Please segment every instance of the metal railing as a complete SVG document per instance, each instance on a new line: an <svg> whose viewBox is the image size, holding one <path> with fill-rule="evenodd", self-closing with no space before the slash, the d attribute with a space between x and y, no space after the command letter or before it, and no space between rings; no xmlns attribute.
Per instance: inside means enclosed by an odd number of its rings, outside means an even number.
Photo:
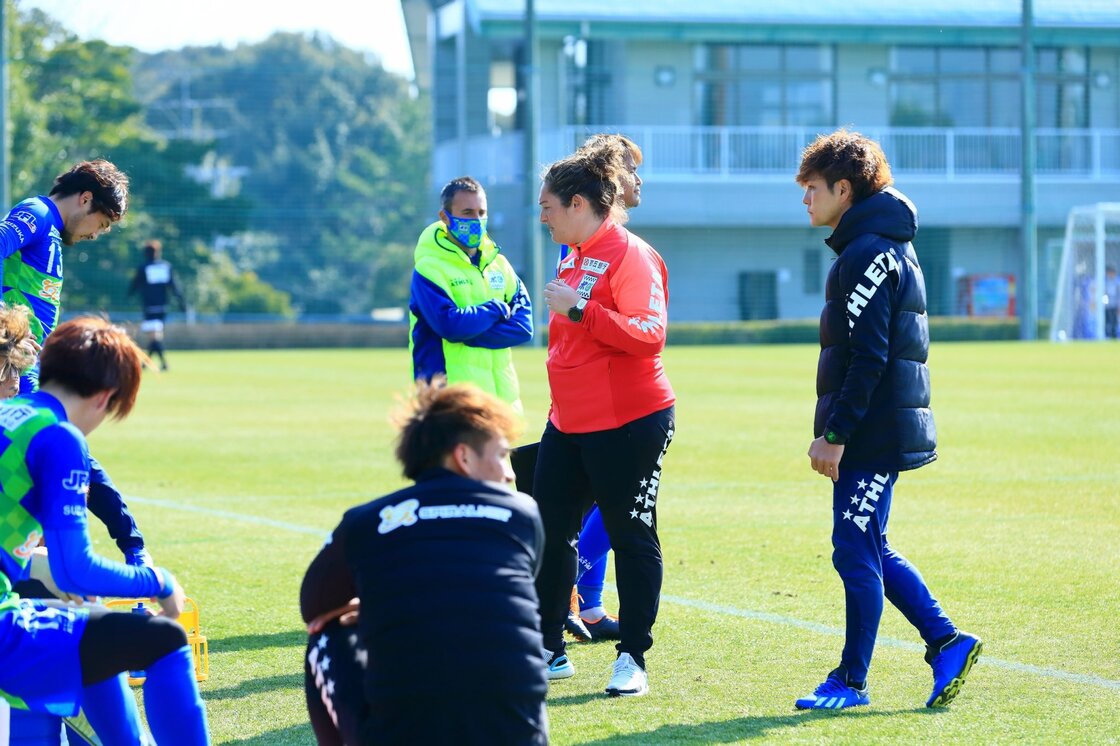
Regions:
<svg viewBox="0 0 1120 746"><path fill-rule="evenodd" d="M571 127L542 131L538 139L541 165L569 154L592 132L622 132L635 141L644 152L643 176L666 176L740 180L772 175L785 177L796 172L803 148L824 129L797 127L615 126ZM949 180L1017 176L1020 169L1020 132L1014 128L917 128L883 127L860 130L881 143L895 173L920 175ZM1120 129L1040 129L1036 131L1037 175L1093 181L1120 179ZM437 144L434 155L434 172L437 183L468 172L487 184L516 183L524 177L521 132L471 138L465 144L455 140Z"/></svg>

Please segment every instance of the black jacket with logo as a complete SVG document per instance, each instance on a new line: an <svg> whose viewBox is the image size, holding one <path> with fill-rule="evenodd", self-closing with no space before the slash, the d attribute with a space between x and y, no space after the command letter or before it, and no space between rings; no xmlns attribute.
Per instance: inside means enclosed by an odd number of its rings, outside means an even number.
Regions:
<svg viewBox="0 0 1120 746"><path fill-rule="evenodd" d="M816 437L831 429L847 442L842 461L845 466L880 471L900 471L918 468L936 459L936 433L930 405L930 378L927 366L929 339L924 278L911 242L917 230L916 209L904 195L890 187L854 204L845 212L832 236L825 242L838 254L826 281L826 301L820 324L821 349L817 377L817 402L814 427Z"/></svg>
<svg viewBox="0 0 1120 746"><path fill-rule="evenodd" d="M301 589L301 612L306 622L357 597L361 600L359 631L368 655L365 689L368 702L389 701L403 697L431 697L452 702L514 695L521 697L547 693L535 580L543 550L543 527L533 498L495 483L471 480L441 468L423 473L415 485L349 510L308 570Z"/></svg>

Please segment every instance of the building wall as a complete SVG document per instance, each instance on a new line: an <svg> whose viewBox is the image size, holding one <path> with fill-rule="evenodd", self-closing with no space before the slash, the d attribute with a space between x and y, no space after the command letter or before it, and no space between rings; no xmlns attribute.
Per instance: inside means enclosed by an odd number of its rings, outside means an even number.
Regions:
<svg viewBox="0 0 1120 746"><path fill-rule="evenodd" d="M620 69L625 102L624 119L618 124L637 123L655 123L659 125L693 125L692 78L692 45L681 43L628 41L625 45L625 66ZM658 85L656 76L659 67L671 72L675 78L671 86Z"/></svg>
<svg viewBox="0 0 1120 746"><path fill-rule="evenodd" d="M888 97L885 83L873 83L872 74L876 71L886 71L889 66L889 49L883 46L838 46L835 53L835 108L837 125L857 129L885 125L889 122Z"/></svg>

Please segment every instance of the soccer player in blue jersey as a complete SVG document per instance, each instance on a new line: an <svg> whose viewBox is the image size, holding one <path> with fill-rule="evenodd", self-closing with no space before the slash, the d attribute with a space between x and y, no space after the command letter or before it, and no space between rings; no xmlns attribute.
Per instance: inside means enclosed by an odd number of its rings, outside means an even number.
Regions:
<svg viewBox="0 0 1120 746"><path fill-rule="evenodd" d="M59 320L63 279L63 247L87 240L93 240L109 230L127 212L129 183L127 176L108 160L92 160L76 164L57 177L49 193L25 199L12 208L0 224L0 259L3 263L3 301L10 306L23 306L29 309L31 329L37 342L42 344ZM142 534L121 495L96 459L91 459L88 509L105 524L130 565L152 564ZM21 376L20 391L27 394L38 387L38 367L36 363ZM17 732L20 716L16 715L12 719ZM31 589L24 585L20 593L31 594Z"/></svg>
<svg viewBox="0 0 1120 746"><path fill-rule="evenodd" d="M926 707L940 707L954 699L981 650L981 640L957 629L931 593L919 572L887 541L887 525L898 472L924 467L937 458L927 359L929 340L924 277L911 241L917 232L917 211L911 202L893 187L889 165L879 144L861 135L841 130L819 138L805 149L796 181L802 186L811 225L833 229L825 243L838 255L828 274L821 322L814 438L808 452L813 470L833 481L833 563L843 582L846 600L846 636L839 666L810 694L795 701L798 709L840 709L869 704L867 678L885 598L898 608L924 639L935 682Z"/></svg>
<svg viewBox="0 0 1120 746"><path fill-rule="evenodd" d="M123 217L127 209L128 179L116 166L104 159L79 163L57 177L49 194L25 199L12 208L0 225L0 258L3 262L3 300L10 305L26 305L32 310L32 329L40 345L59 320L63 275L62 247L97 238ZM24 384L23 392L33 391L37 371L33 368Z"/></svg>
<svg viewBox="0 0 1120 746"><path fill-rule="evenodd" d="M85 437L108 417L123 418L132 410L139 386L144 355L123 330L101 319L83 318L60 324L41 351L40 390L0 404L0 632L0 696L14 707L71 716L83 705L103 743L141 744L139 717L123 671L145 669L145 703L149 724L160 746L208 744L205 710L197 689L191 652L182 627L172 621L182 611L183 591L167 569L119 564L93 554L87 527L85 498L90 477ZM164 614L156 617L111 612L101 605L72 607L59 601L23 599L11 591L12 584L31 576L62 592L85 597L102 595L158 598Z"/></svg>

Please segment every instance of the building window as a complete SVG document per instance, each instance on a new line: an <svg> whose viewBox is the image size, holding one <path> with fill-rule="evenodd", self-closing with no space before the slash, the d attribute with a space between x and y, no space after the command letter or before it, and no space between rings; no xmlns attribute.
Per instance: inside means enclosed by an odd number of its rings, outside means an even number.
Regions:
<svg viewBox="0 0 1120 746"><path fill-rule="evenodd" d="M803 266L802 270L803 280L803 292L808 295L817 295L821 293L822 287L822 275L823 259L821 249L804 249L803 256Z"/></svg>
<svg viewBox="0 0 1120 746"><path fill-rule="evenodd" d="M493 135L497 135L505 131L515 129L518 99L516 70L512 59L491 59L490 78L487 96L488 125Z"/></svg>
<svg viewBox="0 0 1120 746"><path fill-rule="evenodd" d="M1020 123L1020 51L1012 48L962 47L900 47L891 49L890 122L893 126L983 127L1018 127ZM1078 128L1088 126L1088 100L1089 78L1088 50L1084 48L1039 48L1037 52L1036 94L1038 107L1036 125L1041 128Z"/></svg>
<svg viewBox="0 0 1120 746"><path fill-rule="evenodd" d="M829 126L833 124L833 88L834 52L830 45L763 45L703 44L696 47L694 54L698 124L712 126Z"/></svg>
<svg viewBox="0 0 1120 746"><path fill-rule="evenodd" d="M583 39L569 36L564 39L562 50L562 85L566 89L567 123L575 125L595 125L609 123L608 107L612 78L607 58L608 48L603 41Z"/></svg>

